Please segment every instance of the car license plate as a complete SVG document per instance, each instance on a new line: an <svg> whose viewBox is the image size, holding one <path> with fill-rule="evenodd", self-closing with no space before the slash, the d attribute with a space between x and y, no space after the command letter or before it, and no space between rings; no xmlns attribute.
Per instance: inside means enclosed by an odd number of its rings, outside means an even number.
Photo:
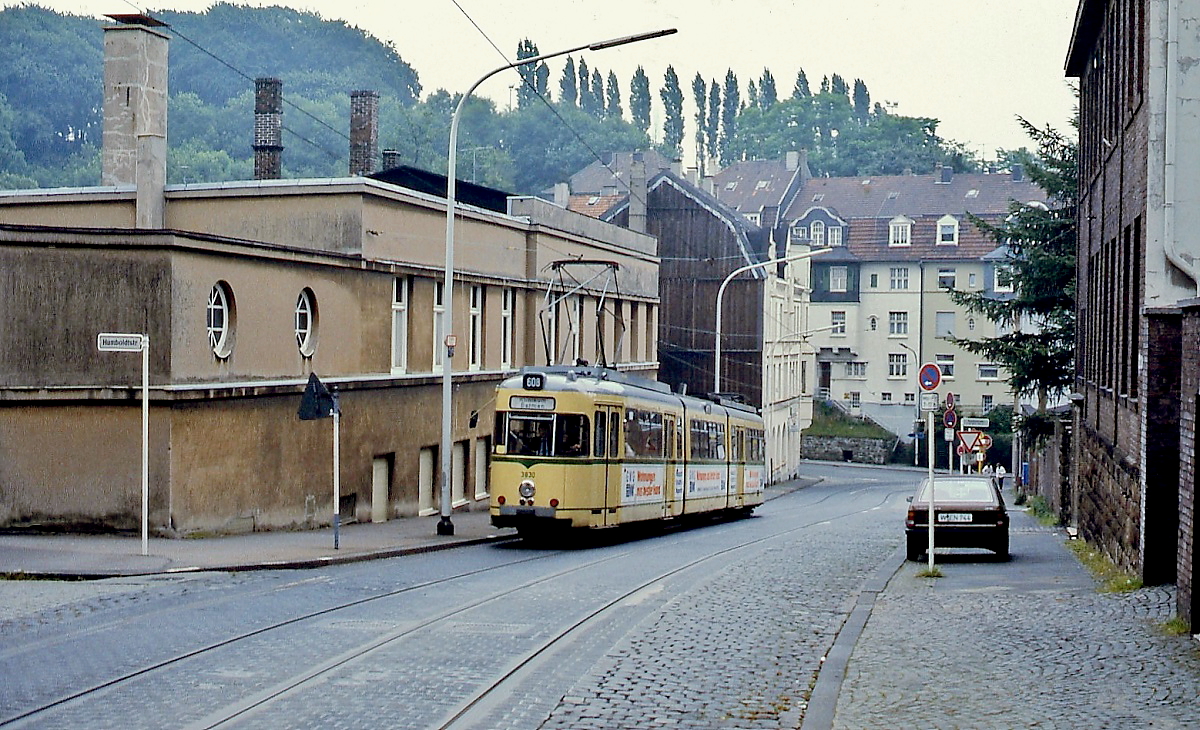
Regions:
<svg viewBox="0 0 1200 730"><path fill-rule="evenodd" d="M936 520L940 523L967 523L972 522L972 515L969 513L939 513Z"/></svg>

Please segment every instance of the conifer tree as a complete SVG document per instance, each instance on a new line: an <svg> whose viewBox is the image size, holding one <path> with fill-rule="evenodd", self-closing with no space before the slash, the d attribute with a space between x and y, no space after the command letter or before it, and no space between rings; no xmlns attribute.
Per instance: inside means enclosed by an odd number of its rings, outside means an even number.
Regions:
<svg viewBox="0 0 1200 730"><path fill-rule="evenodd" d="M803 69L799 69L792 95L792 99L801 99L811 97L811 91L807 77Z"/></svg>
<svg viewBox="0 0 1200 730"><path fill-rule="evenodd" d="M1037 413L1021 419L1020 427L1027 444L1038 444L1053 428L1053 421L1046 413L1048 400L1070 390L1074 374L1075 314L1075 284L1078 194L1077 141L1048 126L1041 130L1020 117L1019 121L1037 146L1038 155L1018 154L1016 158L1024 161L1031 179L1046 191L1052 200L1049 208L1014 201L1010 205L1010 215L1001 224L990 224L972 216L970 221L1008 251L997 272L997 279L1012 286L1012 296L998 296L990 292L949 291L954 301L1004 327L1008 334L976 340L952 338L954 343L1003 367L1008 374L1006 381L1016 394L1037 397Z"/></svg>
<svg viewBox="0 0 1200 730"><path fill-rule="evenodd" d="M623 118L623 111L621 104L620 91L617 78L614 72L610 71L607 78L607 82L605 116L611 119L619 119Z"/></svg>
<svg viewBox="0 0 1200 730"><path fill-rule="evenodd" d="M775 80L769 69L764 68L762 76L760 78L758 86L759 104L761 108L768 109L773 106L778 102L778 95Z"/></svg>

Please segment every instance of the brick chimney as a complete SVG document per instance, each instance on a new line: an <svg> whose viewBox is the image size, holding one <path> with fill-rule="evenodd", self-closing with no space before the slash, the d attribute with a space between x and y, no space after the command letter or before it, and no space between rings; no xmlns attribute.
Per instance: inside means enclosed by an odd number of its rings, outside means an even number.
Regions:
<svg viewBox="0 0 1200 730"><path fill-rule="evenodd" d="M102 185L136 185L135 227L155 229L165 226L165 210L168 53L169 38L161 29L167 25L147 15L137 14L107 15L115 23L104 27L104 78L102 144Z"/></svg>
<svg viewBox="0 0 1200 730"><path fill-rule="evenodd" d="M375 171L375 162L378 150L378 93L374 91L352 91L351 96L350 139L350 150L349 173L353 176L366 176Z"/></svg>
<svg viewBox="0 0 1200 730"><path fill-rule="evenodd" d="M283 111L282 94L282 80L275 78L257 78L255 82L255 108L254 131L254 177L259 180L277 179L281 178L282 156L282 115Z"/></svg>
<svg viewBox="0 0 1200 730"><path fill-rule="evenodd" d="M390 149L385 149L382 154L382 170L389 170L401 166L401 155L398 150Z"/></svg>

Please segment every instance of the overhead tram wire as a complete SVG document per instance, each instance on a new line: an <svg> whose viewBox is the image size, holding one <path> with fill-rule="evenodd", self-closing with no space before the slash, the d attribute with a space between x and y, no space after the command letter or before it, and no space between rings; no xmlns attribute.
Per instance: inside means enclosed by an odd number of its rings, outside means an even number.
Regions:
<svg viewBox="0 0 1200 730"><path fill-rule="evenodd" d="M253 83L255 79L181 32L174 25L168 25L169 30L178 37L229 69L242 78ZM349 136L285 97L282 102L345 140L350 141ZM342 155L331 152L323 146L309 139L286 125L281 125L282 129L295 137L327 155L334 160L342 160Z"/></svg>
<svg viewBox="0 0 1200 730"><path fill-rule="evenodd" d="M605 162L591 145L584 139L580 133L565 120L551 102L538 92L537 88L522 74L522 82L550 111L562 124L585 148L602 167L610 172L615 179L619 179L617 172ZM507 56L465 10L457 0L450 0L464 16L506 63L511 63ZM626 184L627 191L631 198L635 197L632 189ZM647 201L639 196L635 198L643 205L647 205Z"/></svg>

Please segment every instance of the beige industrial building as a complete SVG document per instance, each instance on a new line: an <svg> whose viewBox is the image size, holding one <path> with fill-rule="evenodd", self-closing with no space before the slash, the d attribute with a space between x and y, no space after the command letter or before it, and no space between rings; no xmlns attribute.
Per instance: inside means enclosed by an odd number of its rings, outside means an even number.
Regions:
<svg viewBox="0 0 1200 730"><path fill-rule="evenodd" d="M452 498L456 508L470 508L486 496L494 386L520 366L581 358L655 377L659 265L654 238L572 213L539 199L511 198L504 211L459 204L454 285L449 303L443 293L446 205L444 197L361 176L316 180L271 179L208 185L165 185L167 38L146 16L116 16L105 32L104 174L102 187L0 193L0 485L0 528L43 525L131 529L140 522L142 358L136 353L98 351L98 333L142 333L149 337L149 524L161 535L329 524L333 513L331 420L298 421L301 393L311 372L340 395L340 512L344 519L381 520L436 511L440 469L442 323L448 303L454 310ZM598 261L579 286L547 294L558 260Z"/></svg>

